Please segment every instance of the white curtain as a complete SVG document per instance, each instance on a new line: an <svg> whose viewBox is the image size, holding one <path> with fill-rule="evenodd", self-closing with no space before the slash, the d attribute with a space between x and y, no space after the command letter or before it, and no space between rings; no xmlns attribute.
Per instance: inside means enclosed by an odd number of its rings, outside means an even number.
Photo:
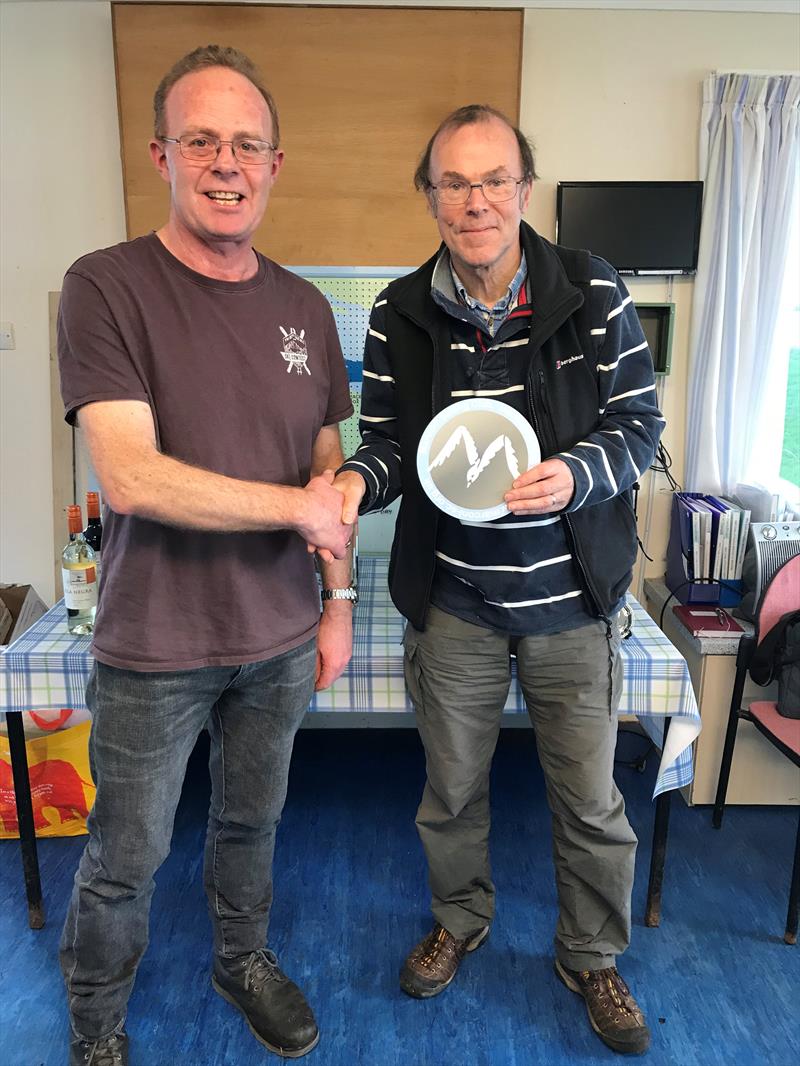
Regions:
<svg viewBox="0 0 800 1066"><path fill-rule="evenodd" d="M704 205L690 339L685 485L691 490L729 494L743 481L769 394L774 349L773 341L787 258L793 206L800 190L800 76L774 75L718 74L705 79L700 139L700 176L704 181Z"/></svg>

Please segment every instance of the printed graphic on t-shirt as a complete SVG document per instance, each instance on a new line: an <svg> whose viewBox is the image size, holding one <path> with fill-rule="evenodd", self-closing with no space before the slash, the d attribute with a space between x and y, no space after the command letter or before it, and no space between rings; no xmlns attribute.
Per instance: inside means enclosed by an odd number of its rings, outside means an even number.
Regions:
<svg viewBox="0 0 800 1066"><path fill-rule="evenodd" d="M288 334L284 327L278 326L284 338L281 355L287 362L287 374L294 368L299 375L304 372L310 376L310 371L307 365L308 353L303 329L298 333L294 327L290 327Z"/></svg>

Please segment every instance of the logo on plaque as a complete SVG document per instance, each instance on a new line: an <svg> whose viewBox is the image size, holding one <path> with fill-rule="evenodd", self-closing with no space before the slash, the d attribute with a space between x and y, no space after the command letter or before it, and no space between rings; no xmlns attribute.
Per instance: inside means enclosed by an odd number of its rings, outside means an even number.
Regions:
<svg viewBox="0 0 800 1066"><path fill-rule="evenodd" d="M530 423L512 407L499 401L481 398L472 398L450 405L435 416L423 433L417 453L418 475L427 495L438 508L451 516L468 521L489 521L509 513L503 497L518 476L540 460L540 447Z"/></svg>

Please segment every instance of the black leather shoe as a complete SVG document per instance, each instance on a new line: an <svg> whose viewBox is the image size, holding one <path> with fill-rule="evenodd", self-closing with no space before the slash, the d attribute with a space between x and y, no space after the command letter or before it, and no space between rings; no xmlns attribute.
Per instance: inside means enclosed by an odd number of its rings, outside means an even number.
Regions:
<svg viewBox="0 0 800 1066"><path fill-rule="evenodd" d="M70 1045L69 1066L128 1066L128 1037L123 1031L96 1041L85 1041L77 1039L73 1039Z"/></svg>
<svg viewBox="0 0 800 1066"><path fill-rule="evenodd" d="M299 988L279 969L274 953L266 949L231 959L215 956L212 984L216 991L243 1014L252 1033L269 1050L283 1057L298 1058L312 1050L319 1041L319 1031L312 1011Z"/></svg>

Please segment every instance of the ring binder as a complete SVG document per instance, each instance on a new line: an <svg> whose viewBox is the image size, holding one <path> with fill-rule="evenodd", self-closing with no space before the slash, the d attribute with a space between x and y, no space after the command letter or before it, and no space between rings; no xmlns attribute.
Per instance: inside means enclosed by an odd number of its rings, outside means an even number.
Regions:
<svg viewBox="0 0 800 1066"><path fill-rule="evenodd" d="M704 571L697 571L694 560L704 557L702 552L694 553L695 543L692 514L698 511L690 505L694 499L705 505L703 509L708 510L713 499L715 505L722 502L701 493L684 493L673 494L670 533L667 550L667 563L665 583L680 604L709 604L727 607L738 606L742 597L742 583L740 578L722 578L715 580L706 577ZM716 550L722 546L716 543L716 536L715 543L709 546L711 559L715 558ZM708 536L719 532L708 522ZM694 521L695 533L701 524Z"/></svg>

